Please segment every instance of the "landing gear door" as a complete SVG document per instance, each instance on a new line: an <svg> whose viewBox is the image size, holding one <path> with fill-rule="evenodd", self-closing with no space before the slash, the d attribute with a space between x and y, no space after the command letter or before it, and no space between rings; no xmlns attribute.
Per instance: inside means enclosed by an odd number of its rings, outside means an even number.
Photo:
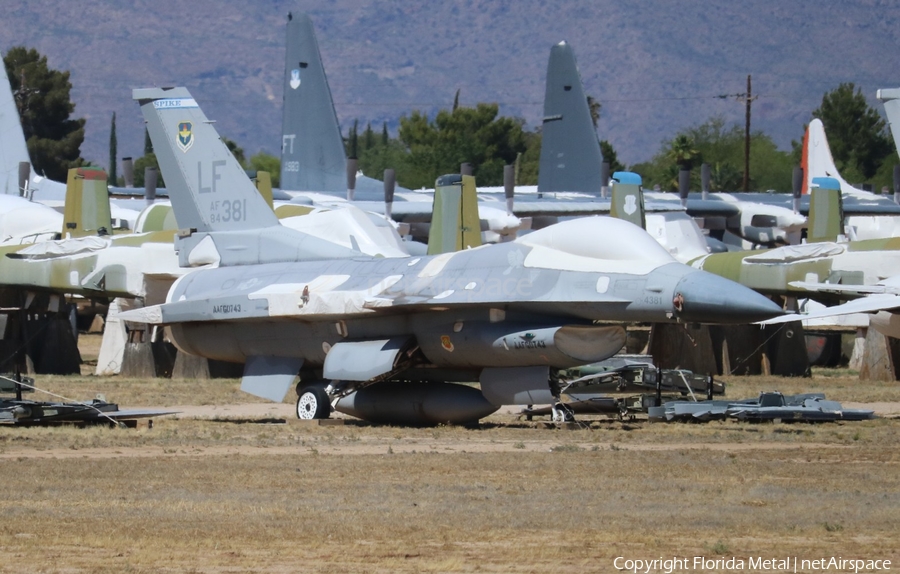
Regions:
<svg viewBox="0 0 900 574"><path fill-rule="evenodd" d="M284 398L299 372L303 362L302 358L251 356L246 360L241 386L241 390L250 394L276 402L281 402Z"/></svg>

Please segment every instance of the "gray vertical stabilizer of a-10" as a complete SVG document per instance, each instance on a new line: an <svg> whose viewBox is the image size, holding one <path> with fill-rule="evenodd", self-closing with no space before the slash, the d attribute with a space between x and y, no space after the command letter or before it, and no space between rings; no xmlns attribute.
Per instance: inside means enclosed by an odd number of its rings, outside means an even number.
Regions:
<svg viewBox="0 0 900 574"><path fill-rule="evenodd" d="M20 161L30 163L26 142L5 66L0 65L0 193L15 195L20 195L19 182L19 167Z"/></svg>
<svg viewBox="0 0 900 574"><path fill-rule="evenodd" d="M601 179L602 155L573 51L569 43L561 42L551 49L547 72L538 185L539 192L573 191L599 194L604 183Z"/></svg>
<svg viewBox="0 0 900 574"><path fill-rule="evenodd" d="M179 226L176 244L180 266L193 267L209 264L240 265L273 262L331 259L360 256L359 252L281 225L274 213L185 87L135 89L132 97L139 102L170 196L173 211Z"/></svg>
<svg viewBox="0 0 900 574"><path fill-rule="evenodd" d="M340 129L320 54L312 22L305 13L288 14L283 106L282 155L280 184L282 189L292 191L346 192L346 157Z"/></svg>

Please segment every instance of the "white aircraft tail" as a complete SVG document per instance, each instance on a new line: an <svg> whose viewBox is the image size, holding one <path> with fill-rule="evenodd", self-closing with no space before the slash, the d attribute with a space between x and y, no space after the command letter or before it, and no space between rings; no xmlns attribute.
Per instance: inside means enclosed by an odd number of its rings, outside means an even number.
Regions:
<svg viewBox="0 0 900 574"><path fill-rule="evenodd" d="M19 182L19 163L24 162L31 163L20 119L5 67L0 61L0 193L15 195L20 195Z"/></svg>
<svg viewBox="0 0 900 574"><path fill-rule="evenodd" d="M809 194L812 187L813 178L827 177L836 179L840 185L841 192L850 196L861 198L873 198L874 194L854 187L842 178L836 166L828 143L823 124L820 119L815 118L808 125L803 144L803 156L801 162L804 171L803 194Z"/></svg>
<svg viewBox="0 0 900 574"><path fill-rule="evenodd" d="M875 96L883 103L892 135L898 152L900 152L900 88L895 88L891 89L878 89Z"/></svg>

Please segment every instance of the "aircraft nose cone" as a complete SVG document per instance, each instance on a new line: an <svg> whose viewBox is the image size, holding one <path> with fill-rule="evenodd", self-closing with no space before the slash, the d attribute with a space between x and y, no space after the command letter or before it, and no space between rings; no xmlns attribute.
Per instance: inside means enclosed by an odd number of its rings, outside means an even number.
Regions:
<svg viewBox="0 0 900 574"><path fill-rule="evenodd" d="M783 310L776 304L767 298L750 289L732 281L704 271L687 274L677 285L675 291L675 303L677 315L682 321L702 323L743 324L764 320L783 314Z"/></svg>

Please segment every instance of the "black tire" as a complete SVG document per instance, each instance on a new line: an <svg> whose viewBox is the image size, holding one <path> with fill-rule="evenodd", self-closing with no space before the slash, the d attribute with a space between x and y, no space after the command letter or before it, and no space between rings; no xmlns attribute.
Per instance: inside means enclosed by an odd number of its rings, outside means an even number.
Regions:
<svg viewBox="0 0 900 574"><path fill-rule="evenodd" d="M298 419L306 420L325 419L329 418L331 413L330 399L323 386L319 385L309 385L300 392L296 405L296 412Z"/></svg>

